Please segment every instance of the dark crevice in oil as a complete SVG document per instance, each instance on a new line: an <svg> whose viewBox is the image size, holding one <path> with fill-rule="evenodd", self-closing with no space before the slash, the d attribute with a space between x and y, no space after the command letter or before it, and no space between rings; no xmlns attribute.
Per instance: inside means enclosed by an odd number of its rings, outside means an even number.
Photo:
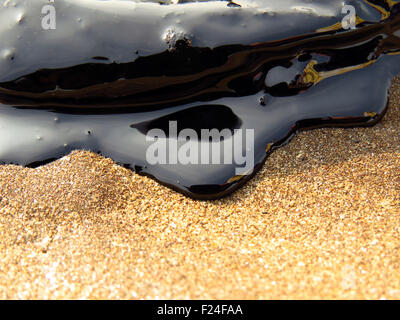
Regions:
<svg viewBox="0 0 400 320"><path fill-rule="evenodd" d="M148 121L131 125L131 127L137 129L144 134L153 129L160 129L168 134L169 130L169 126L170 122L175 121L177 124L177 131L179 132L187 128L193 129L200 138L201 134L201 130L209 130L216 129L220 131L228 129L232 132L236 129L240 128L242 123L240 119L235 115L229 107L221 105L204 105L190 108L169 114L165 116Z"/></svg>

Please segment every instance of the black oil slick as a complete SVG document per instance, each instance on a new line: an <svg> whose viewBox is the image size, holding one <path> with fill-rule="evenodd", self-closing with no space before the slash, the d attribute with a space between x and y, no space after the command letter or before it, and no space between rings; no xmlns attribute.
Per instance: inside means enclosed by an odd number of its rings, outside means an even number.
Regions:
<svg viewBox="0 0 400 320"><path fill-rule="evenodd" d="M400 72L400 2L390 0L347 1L346 4L354 6L357 16L355 29L343 30L341 22L343 1L305 1L297 0L273 1L251 0L230 2L226 1L191 2L175 4L125 1L71 0L56 0L57 30L41 30L40 25L40 8L46 1L11 1L3 3L0 12L0 162L35 165L59 158L76 149L92 150L151 177L189 196L200 199L213 199L229 194L250 178L260 168L271 151L286 142L299 129L333 125L340 126L373 125L385 114L391 79ZM229 129L233 134L239 130L254 129L254 146L243 144L242 149L231 152L254 153L254 166L247 174L236 175L236 164L149 164L146 160L146 151L151 143L145 139L149 129L162 129L168 133L169 124L176 121L179 130L192 127L199 135L202 129ZM165 139L177 139L167 134Z"/></svg>

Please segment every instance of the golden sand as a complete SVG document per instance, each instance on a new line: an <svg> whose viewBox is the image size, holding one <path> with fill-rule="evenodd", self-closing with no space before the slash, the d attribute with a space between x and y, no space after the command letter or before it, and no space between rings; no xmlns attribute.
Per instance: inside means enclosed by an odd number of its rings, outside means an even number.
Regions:
<svg viewBox="0 0 400 320"><path fill-rule="evenodd" d="M62 159L37 169L29 169L16 166L0 166L0 298L202 298L209 299L366 298L400 298L400 80L396 79L392 93L389 111L381 123L372 128L344 129L322 129L301 133L288 145L273 153L260 173L241 190L222 200L205 202L195 201L162 186L150 179L135 174L94 153L77 151Z"/></svg>

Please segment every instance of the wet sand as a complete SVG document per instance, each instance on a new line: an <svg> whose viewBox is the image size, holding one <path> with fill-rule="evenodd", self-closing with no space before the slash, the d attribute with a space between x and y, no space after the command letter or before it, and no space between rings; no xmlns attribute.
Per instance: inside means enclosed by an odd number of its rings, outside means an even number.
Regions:
<svg viewBox="0 0 400 320"><path fill-rule="evenodd" d="M273 153L257 176L243 188L225 199L205 202L195 201L162 186L148 178L137 175L96 154L85 151L76 151L60 160L36 169L29 169L16 166L0 166L0 298L12 299L60 298L229 299L327 299L348 298L400 299L400 78L394 81L389 110L382 122L372 128L338 129L320 129L301 133L289 144Z"/></svg>

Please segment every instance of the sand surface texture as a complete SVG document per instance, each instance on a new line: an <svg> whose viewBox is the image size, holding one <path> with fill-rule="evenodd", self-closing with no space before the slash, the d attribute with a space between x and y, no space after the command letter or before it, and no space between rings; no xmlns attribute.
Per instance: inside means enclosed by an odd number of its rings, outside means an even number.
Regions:
<svg viewBox="0 0 400 320"><path fill-rule="evenodd" d="M382 122L372 128L340 129L322 129L300 133L290 144L273 153L260 173L241 190L223 200L204 202L194 201L164 187L150 179L135 174L98 155L85 151L76 151L60 160L36 169L29 169L16 166L0 166L0 298L199 298L238 299L335 298L400 298L400 80L396 79L393 86L389 110Z"/></svg>

